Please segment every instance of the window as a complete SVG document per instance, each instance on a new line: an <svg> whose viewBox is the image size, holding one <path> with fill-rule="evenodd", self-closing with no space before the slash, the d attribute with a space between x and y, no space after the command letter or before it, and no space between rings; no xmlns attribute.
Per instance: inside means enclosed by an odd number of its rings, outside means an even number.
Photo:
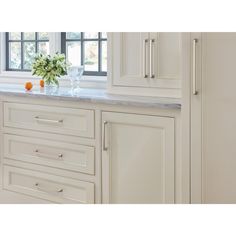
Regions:
<svg viewBox="0 0 236 236"><path fill-rule="evenodd" d="M61 32L61 51L66 54L67 59L73 66L84 65L84 75L94 75L103 76L107 75L107 34L104 32Z"/></svg>
<svg viewBox="0 0 236 236"><path fill-rule="evenodd" d="M6 71L17 71L15 72L31 71L32 63L36 53L46 54L60 52L65 54L67 59L73 66L80 65L84 65L84 75L101 76L107 76L107 32L57 32L53 33L43 32L5 32L6 44L6 62L4 62Z"/></svg>
<svg viewBox="0 0 236 236"><path fill-rule="evenodd" d="M7 33L6 34L6 70L11 71L30 71L34 57L36 53L49 54L49 34L46 32L39 32L41 33L33 32L9 32Z"/></svg>

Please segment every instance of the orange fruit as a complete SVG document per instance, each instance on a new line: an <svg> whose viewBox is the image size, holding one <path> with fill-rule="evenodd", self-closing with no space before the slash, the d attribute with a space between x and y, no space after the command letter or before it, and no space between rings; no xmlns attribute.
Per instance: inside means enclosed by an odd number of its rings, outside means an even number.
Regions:
<svg viewBox="0 0 236 236"><path fill-rule="evenodd" d="M25 85L25 89L28 90L28 91L32 89L33 85L31 82L26 82Z"/></svg>
<svg viewBox="0 0 236 236"><path fill-rule="evenodd" d="M44 80L42 78L40 81L40 87L42 87L43 89L44 85Z"/></svg>

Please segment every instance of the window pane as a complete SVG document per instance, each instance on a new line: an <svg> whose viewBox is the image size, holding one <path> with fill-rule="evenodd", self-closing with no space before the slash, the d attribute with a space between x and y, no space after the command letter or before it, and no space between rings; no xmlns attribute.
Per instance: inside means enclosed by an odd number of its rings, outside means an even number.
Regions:
<svg viewBox="0 0 236 236"><path fill-rule="evenodd" d="M19 42L15 42L13 43L9 43L9 68L12 69L21 69L21 43Z"/></svg>
<svg viewBox="0 0 236 236"><path fill-rule="evenodd" d="M45 54L43 55L48 55L49 53L49 42L39 42L38 45L38 53Z"/></svg>
<svg viewBox="0 0 236 236"><path fill-rule="evenodd" d="M66 45L66 53L68 61L69 62L73 65L71 66L80 66L81 64L81 46L80 42L67 42Z"/></svg>
<svg viewBox="0 0 236 236"><path fill-rule="evenodd" d="M101 35L102 38L107 38L107 33L106 32L102 32Z"/></svg>
<svg viewBox="0 0 236 236"><path fill-rule="evenodd" d="M65 40L65 46L62 45L62 49L65 53L67 57L68 62L70 62L74 66L81 65L79 64L83 63L86 75L104 75L107 70L107 33L105 32L66 32L61 35L66 34ZM64 39L62 42L64 43Z"/></svg>
<svg viewBox="0 0 236 236"><path fill-rule="evenodd" d="M23 35L23 39L26 40L35 40L35 32L24 32Z"/></svg>
<svg viewBox="0 0 236 236"><path fill-rule="evenodd" d="M66 38L69 39L81 39L81 33L79 32L67 32L66 34Z"/></svg>
<svg viewBox="0 0 236 236"><path fill-rule="evenodd" d="M12 40L21 40L21 32L9 32L9 39Z"/></svg>
<svg viewBox="0 0 236 236"><path fill-rule="evenodd" d="M31 66L35 56L35 43L33 42L26 42L28 43L24 43L24 69L29 70L31 69Z"/></svg>
<svg viewBox="0 0 236 236"><path fill-rule="evenodd" d="M47 32L9 32L9 40L7 43L9 48L7 57L9 58L8 60L7 69L16 70L31 70L33 60L34 61L35 53L49 54L49 33ZM13 41L15 42L11 42L11 40ZM37 48L37 53L36 51Z"/></svg>
<svg viewBox="0 0 236 236"><path fill-rule="evenodd" d="M84 43L84 49L85 57L84 59L85 71L98 71L98 42L94 41L89 41Z"/></svg>
<svg viewBox="0 0 236 236"><path fill-rule="evenodd" d="M49 36L48 32L39 32L38 35L38 39L41 40L49 40Z"/></svg>
<svg viewBox="0 0 236 236"><path fill-rule="evenodd" d="M84 32L84 38L91 38L89 39L94 38L92 39L97 38L98 38L98 32Z"/></svg>
<svg viewBox="0 0 236 236"><path fill-rule="evenodd" d="M106 73L107 69L107 41L103 41L102 44L102 71L105 71Z"/></svg>

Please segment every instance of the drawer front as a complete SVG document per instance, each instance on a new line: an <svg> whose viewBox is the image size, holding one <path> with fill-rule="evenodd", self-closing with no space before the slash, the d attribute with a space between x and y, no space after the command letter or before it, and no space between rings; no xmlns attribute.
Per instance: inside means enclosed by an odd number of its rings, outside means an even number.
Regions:
<svg viewBox="0 0 236 236"><path fill-rule="evenodd" d="M26 104L9 103L5 102L4 105L4 126L8 127L19 128L34 130L56 133L85 137L90 138L94 138L94 111L91 110L77 109L56 107Z"/></svg>
<svg viewBox="0 0 236 236"><path fill-rule="evenodd" d="M82 145L72 144L61 142L42 139L29 137L25 137L14 135L4 134L4 157L7 158L43 165L65 169L84 173L94 175L94 162L95 156L94 147L91 147Z"/></svg>
<svg viewBox="0 0 236 236"><path fill-rule="evenodd" d="M4 189L24 194L58 203L94 203L94 184L92 183L86 182L48 174L30 170L23 169L15 167L8 166L4 166Z"/></svg>

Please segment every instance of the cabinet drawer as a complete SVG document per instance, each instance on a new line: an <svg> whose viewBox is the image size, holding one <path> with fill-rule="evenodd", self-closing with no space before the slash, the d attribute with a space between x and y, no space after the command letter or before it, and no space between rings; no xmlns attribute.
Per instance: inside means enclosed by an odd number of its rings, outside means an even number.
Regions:
<svg viewBox="0 0 236 236"><path fill-rule="evenodd" d="M14 135L4 134L4 157L21 161L31 162L32 163L49 166L90 174L94 174L94 147L91 147L82 145L72 144L61 142L42 139L29 137L25 137Z"/></svg>
<svg viewBox="0 0 236 236"><path fill-rule="evenodd" d="M24 194L58 203L94 203L94 184L87 182L75 180L59 176L56 176L48 174L30 170L23 169L15 167L8 166L4 166L4 189Z"/></svg>
<svg viewBox="0 0 236 236"><path fill-rule="evenodd" d="M57 107L27 104L9 103L5 102L4 105L4 126L8 127L28 129L62 134L73 135L90 138L94 138L94 111L90 110Z"/></svg>

